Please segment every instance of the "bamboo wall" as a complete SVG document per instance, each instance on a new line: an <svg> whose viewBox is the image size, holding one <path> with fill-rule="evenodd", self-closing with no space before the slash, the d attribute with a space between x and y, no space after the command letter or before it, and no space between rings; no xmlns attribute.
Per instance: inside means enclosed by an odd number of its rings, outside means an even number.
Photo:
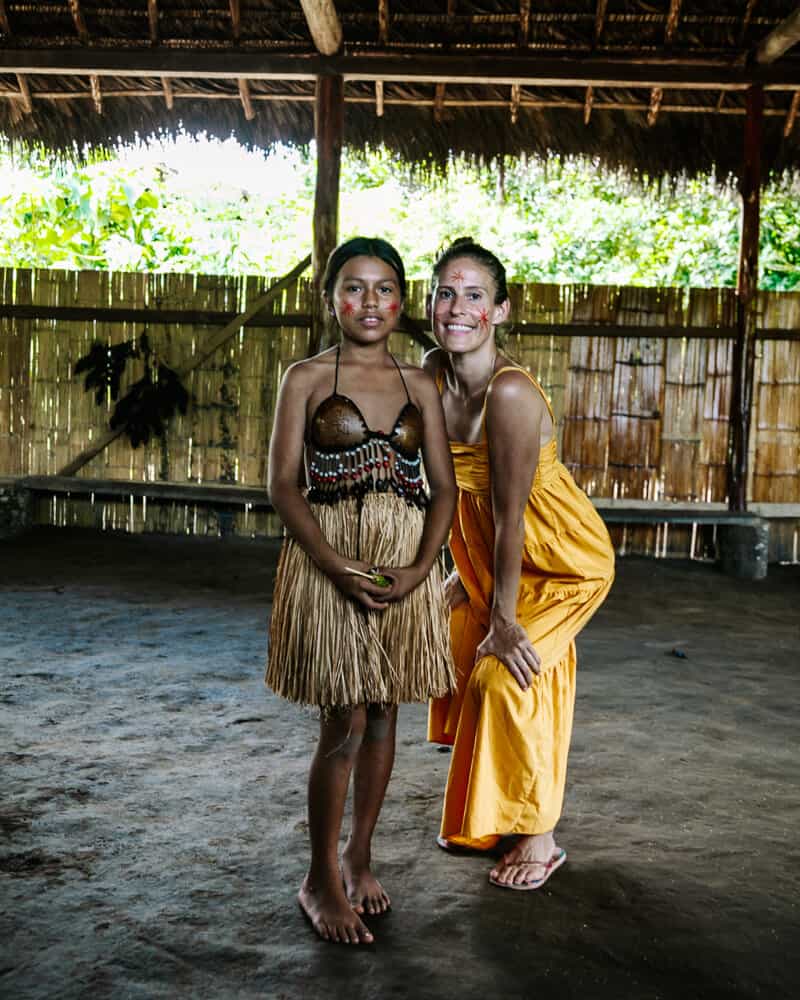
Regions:
<svg viewBox="0 0 800 1000"><path fill-rule="evenodd" d="M595 496L661 500L724 501L732 340L691 337L691 326L732 326L736 317L734 290L693 290L541 285L530 284L511 287L514 320L519 323L599 323L652 327L652 337L604 337L508 335L508 351L542 381L558 417L562 459L588 494ZM308 329L246 327L187 378L193 401L187 414L174 419L165 438L134 450L122 436L79 473L90 478L265 484L269 435L278 383L287 366L307 353ZM114 403L100 408L71 369L97 338L113 344L144 332L169 366L181 366L218 327L7 319L0 319L0 475L54 474L105 429ZM19 305L102 306L198 310L238 310L270 284L269 278L0 269L0 302ZM757 345L748 497L755 501L800 503L800 341L764 340ZM79 514L79 501L53 500L38 515L50 523L89 523L132 530L219 531L219 517L202 509L108 503ZM760 294L760 326L800 329L800 294ZM271 306L273 315L311 312L309 281L304 278ZM255 534L278 530L274 518L242 510L230 529ZM424 316L425 282L411 282L407 305L410 315ZM405 335L395 334L391 346L397 355L418 362L421 350ZM652 529L641 529L637 549L669 548ZM686 338L659 338L659 326L685 326ZM142 377L141 363L128 363L127 383Z"/></svg>

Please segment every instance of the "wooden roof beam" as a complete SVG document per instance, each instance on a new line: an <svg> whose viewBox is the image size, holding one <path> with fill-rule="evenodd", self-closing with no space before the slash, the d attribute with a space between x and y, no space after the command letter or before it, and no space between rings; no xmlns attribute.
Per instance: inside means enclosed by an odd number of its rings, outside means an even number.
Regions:
<svg viewBox="0 0 800 1000"><path fill-rule="evenodd" d="M384 85L382 81L376 81L375 86L375 94L376 116L379 117L383 117L384 113Z"/></svg>
<svg viewBox="0 0 800 1000"><path fill-rule="evenodd" d="M790 48L800 41L800 6L795 11L770 32L758 45L755 56L756 62L763 65L773 63L778 59Z"/></svg>
<svg viewBox="0 0 800 1000"><path fill-rule="evenodd" d="M518 118L521 95L521 89L519 84L512 84L511 91L510 113L511 123L512 125L516 125Z"/></svg>
<svg viewBox="0 0 800 1000"><path fill-rule="evenodd" d="M300 0L308 25L311 36L318 51L324 55L333 55L338 52L342 44L342 29L333 0Z"/></svg>
<svg viewBox="0 0 800 1000"><path fill-rule="evenodd" d="M792 91L800 88L800 59L785 59L773 65L746 65L728 60L687 60L680 58L595 59L531 58L525 54L508 55L418 54L388 53L326 56L258 52L172 49L162 46L123 51L98 47L63 49L13 49L0 46L0 74L15 73L58 76L111 76L117 78L179 78L313 81L318 75L336 73L349 82L394 82L418 84L481 84L559 87L609 87L650 89L656 85L672 90L719 90L742 91L757 83L769 91Z"/></svg>
<svg viewBox="0 0 800 1000"><path fill-rule="evenodd" d="M674 38L680 16L682 0L670 0L670 5L667 17L665 32L665 47L669 48ZM647 118L648 127L655 126L663 98L663 88L655 87L651 91L649 108Z"/></svg>
<svg viewBox="0 0 800 1000"><path fill-rule="evenodd" d="M584 125L588 125L590 121L594 100L594 89L590 84L586 89L584 101L583 117Z"/></svg>

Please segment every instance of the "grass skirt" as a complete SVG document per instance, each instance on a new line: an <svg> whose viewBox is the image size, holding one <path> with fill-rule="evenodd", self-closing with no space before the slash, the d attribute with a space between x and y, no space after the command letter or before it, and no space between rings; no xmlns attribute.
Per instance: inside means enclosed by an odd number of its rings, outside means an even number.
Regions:
<svg viewBox="0 0 800 1000"><path fill-rule="evenodd" d="M295 702L329 709L367 703L391 704L422 701L448 693L454 685L447 610L444 602L442 570L438 562L424 582L400 601L391 603L385 611L371 611L344 596L292 538L286 538L281 552L274 591L266 682L277 694ZM355 559L358 550L362 560L385 569L409 565L416 558L426 514L392 493L370 493L364 498L360 521L360 550L357 539L359 520L356 500L344 500L332 505L310 505L328 543L345 558Z"/></svg>

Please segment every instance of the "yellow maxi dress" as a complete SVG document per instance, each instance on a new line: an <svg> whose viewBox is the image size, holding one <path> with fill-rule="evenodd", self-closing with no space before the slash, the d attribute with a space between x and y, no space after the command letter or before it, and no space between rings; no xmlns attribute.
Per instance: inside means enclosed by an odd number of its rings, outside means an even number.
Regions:
<svg viewBox="0 0 800 1000"><path fill-rule="evenodd" d="M575 697L575 637L606 597L614 577L614 553L604 522L558 458L555 438L543 446L525 512L524 548L516 615L541 658L541 671L527 691L522 690L502 662L490 655L475 662L475 650L487 633L493 594L494 528L491 505L488 451L484 435L476 445L450 441L459 492L449 543L454 562L470 600L451 612L451 639L457 679L456 693L430 702L428 740L453 745L440 834L454 843L486 850L502 835L546 833L554 829L561 813ZM552 418L552 409L537 381L527 375L546 401Z"/></svg>

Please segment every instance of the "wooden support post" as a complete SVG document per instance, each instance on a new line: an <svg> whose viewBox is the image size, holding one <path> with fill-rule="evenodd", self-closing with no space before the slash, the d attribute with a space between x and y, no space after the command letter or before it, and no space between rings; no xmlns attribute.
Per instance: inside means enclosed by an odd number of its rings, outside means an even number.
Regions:
<svg viewBox="0 0 800 1000"><path fill-rule="evenodd" d="M21 74L17 74L17 81L24 110L26 114L31 114L33 110L33 106L30 89L26 78Z"/></svg>
<svg viewBox="0 0 800 1000"><path fill-rule="evenodd" d="M331 342L331 325L322 298L324 272L328 257L336 245L338 233L339 184L344 116L344 82L342 76L334 75L318 76L316 83L315 130L317 153L316 185L313 224L313 260L312 324L309 345L309 356L317 353Z"/></svg>
<svg viewBox="0 0 800 1000"><path fill-rule="evenodd" d="M223 344L238 332L250 319L261 311L299 277L309 266L311 259L309 255L253 302L244 312L238 315L221 330L212 335L198 350L190 361L175 370L180 379L184 379L190 372L198 367ZM125 424L114 429L109 429L73 460L60 470L58 476L72 476L95 457L124 432Z"/></svg>
<svg viewBox="0 0 800 1000"><path fill-rule="evenodd" d="M11 29L6 7L5 0L0 0L0 34L11 36Z"/></svg>
<svg viewBox="0 0 800 1000"><path fill-rule="evenodd" d="M800 110L800 89L794 93L784 126L783 134L785 138L788 138L792 131L797 117Z"/></svg>
<svg viewBox="0 0 800 1000"><path fill-rule="evenodd" d="M376 81L375 86L375 94L376 116L381 118L384 114L384 85L382 81Z"/></svg>
<svg viewBox="0 0 800 1000"><path fill-rule="evenodd" d="M747 508L748 453L755 360L761 169L761 150L764 98L762 87L757 85L748 90L744 143L744 157L740 188L742 203L742 225L737 286L737 331L733 355L733 380L730 414L728 446L728 503L731 510L744 512Z"/></svg>

